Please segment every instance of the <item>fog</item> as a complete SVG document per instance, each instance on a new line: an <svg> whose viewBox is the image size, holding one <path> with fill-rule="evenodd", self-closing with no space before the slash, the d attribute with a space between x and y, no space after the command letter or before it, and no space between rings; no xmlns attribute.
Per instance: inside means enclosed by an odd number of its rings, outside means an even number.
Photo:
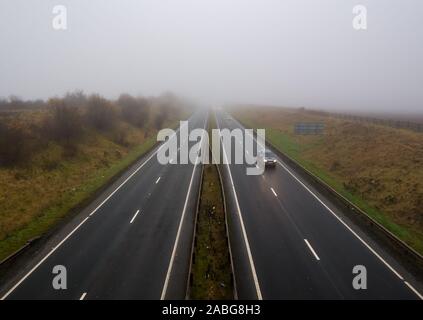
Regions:
<svg viewBox="0 0 423 320"><path fill-rule="evenodd" d="M422 112L423 108L423 22L423 1L418 0L146 0L56 0L0 0L0 96L7 97L13 93L25 99L47 98L80 88L88 93L96 92L113 99L123 92L135 95L156 95L169 90L208 105L231 103L295 106L348 110ZM352 27L353 7L360 3L367 7L367 30L356 30ZM52 27L53 7L60 4L67 8L67 30L56 30Z"/></svg>

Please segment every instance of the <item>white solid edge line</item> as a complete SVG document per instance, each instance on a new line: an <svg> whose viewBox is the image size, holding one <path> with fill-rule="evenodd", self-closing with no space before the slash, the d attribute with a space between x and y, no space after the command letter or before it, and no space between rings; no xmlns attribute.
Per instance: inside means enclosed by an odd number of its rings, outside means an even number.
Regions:
<svg viewBox="0 0 423 320"><path fill-rule="evenodd" d="M43 262L61 246L64 242L86 222L89 218L89 216L88 216L76 227L58 244L40 261L23 277L0 299L2 300L6 299L19 285L35 271Z"/></svg>
<svg viewBox="0 0 423 320"><path fill-rule="evenodd" d="M389 269L401 280L420 298L423 300L422 295L414 288L409 284L407 285L407 283L401 275L386 261L365 241L350 227L337 215L315 194L300 180L285 166L279 161L277 163L283 168L296 180L314 197L342 224L364 245ZM258 141L253 137L254 141L255 139L258 144Z"/></svg>
<svg viewBox="0 0 423 320"><path fill-rule="evenodd" d="M86 298L87 292L84 292L79 299L80 300L84 300L85 296Z"/></svg>
<svg viewBox="0 0 423 320"><path fill-rule="evenodd" d="M245 245L247 250L247 253L252 273L258 299L259 300L263 300L257 274L256 273L255 265L253 260L251 251L248 238L247 236L245 227L242 216L238 200L234 184L228 160L225 147L221 139L221 144L223 147L223 153L225 157L226 161L225 163L228 167L229 175L231 183L232 188L234 193L238 216L239 218L243 236ZM217 115L216 117L216 122L218 127L220 131L220 127Z"/></svg>
<svg viewBox="0 0 423 320"><path fill-rule="evenodd" d="M320 260L319 256L318 256L313 248L310 244L307 239L304 239L305 242L312 253L316 259L317 260L319 261Z"/></svg>
<svg viewBox="0 0 423 320"><path fill-rule="evenodd" d="M130 222L131 225L139 213L140 211L141 210L137 210Z"/></svg>
<svg viewBox="0 0 423 320"><path fill-rule="evenodd" d="M341 223L358 239L381 261L399 278L404 281L404 278L391 266L372 248L353 230L341 219L334 213L332 209L331 209L313 192L300 180L292 173L290 169L289 169L279 161L278 160L278 164L284 169L298 182L316 199ZM253 136L254 140L258 143L258 142Z"/></svg>
<svg viewBox="0 0 423 320"><path fill-rule="evenodd" d="M24 281L49 257L76 231L105 203L128 181L149 161L152 159L163 146L163 144L161 144L137 169L126 179L102 202L78 225L60 242L26 274L8 291L2 296L0 300L4 300ZM179 128L172 136L169 140L174 138L179 130ZM191 116L188 121L193 117Z"/></svg>
<svg viewBox="0 0 423 320"><path fill-rule="evenodd" d="M57 245L39 262L20 280L1 298L1 301L5 299L25 280L52 254L83 224L101 207L130 179L157 153L158 149L135 170L128 178L124 181L102 202L90 213L88 217L87 217L74 229Z"/></svg>
<svg viewBox="0 0 423 320"><path fill-rule="evenodd" d="M411 289L409 290L412 290L419 298L419 299L423 300L423 296L410 284L406 281L403 282Z"/></svg>
<svg viewBox="0 0 423 320"><path fill-rule="evenodd" d="M287 168L281 163L277 162L292 176L311 194L340 222L358 239L382 262L400 279L403 280L405 279L387 262L372 248L350 227L339 217L316 195L305 185Z"/></svg>
<svg viewBox="0 0 423 320"><path fill-rule="evenodd" d="M181 217L179 224L177 233L172 252L171 257L167 271L164 283L161 294L160 300L164 300L166 296L168 286L171 272L172 272L173 266L174 261L178 244L183 223L187 207L190 194L194 176L196 167L197 167L200 156L198 153L196 160L192 173L183 209ZM204 133L203 133L200 144L202 144L202 143L204 139ZM206 126L206 122L205 120L204 127ZM207 120L208 116L206 119Z"/></svg>
<svg viewBox="0 0 423 320"><path fill-rule="evenodd" d="M161 177L160 177L156 180L155 184L156 182L156 184L160 181Z"/></svg>
<svg viewBox="0 0 423 320"><path fill-rule="evenodd" d="M276 197L278 197L277 194L273 188L272 187L270 188L273 193L275 196Z"/></svg>

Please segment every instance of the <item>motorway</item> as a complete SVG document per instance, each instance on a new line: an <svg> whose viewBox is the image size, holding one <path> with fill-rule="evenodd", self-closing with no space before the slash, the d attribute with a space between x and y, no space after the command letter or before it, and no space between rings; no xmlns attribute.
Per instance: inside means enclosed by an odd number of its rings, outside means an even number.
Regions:
<svg viewBox="0 0 423 320"><path fill-rule="evenodd" d="M177 159L170 164L163 165L158 162L156 155L159 145L138 162L122 177L105 191L87 208L76 217L69 227L63 229L19 274L8 288L2 290L2 299L184 299L188 280L190 252L194 225L193 224L200 179L200 165L189 164L183 165L177 163ZM57 290L53 288L52 281L55 276L52 272L55 265L65 266L67 271L67 290ZM207 111L198 111L189 120L189 130L206 127ZM178 134L169 139L175 139Z"/></svg>
<svg viewBox="0 0 423 320"><path fill-rule="evenodd" d="M300 178L279 157L277 167L266 169L265 174L255 176L246 174L246 165L232 163L224 166L224 186L228 201L228 217L230 238L238 297L242 299L408 299L423 298L416 290L392 264L391 260L380 253L355 227L349 225L335 206ZM353 268L358 265L366 266L367 274L367 290L357 290L353 288ZM219 128L244 129L240 123L223 111L218 111L216 118ZM231 145L222 143L224 150L237 148L243 153L243 143L233 138ZM222 157L230 153L223 151Z"/></svg>
<svg viewBox="0 0 423 320"><path fill-rule="evenodd" d="M159 164L156 155L159 145L135 164L120 178L105 190L88 206L46 242L23 267L16 270L16 275L6 283L2 283L0 295L3 299L184 299L187 285L196 205L201 173L201 164L177 164L178 159L167 165ZM278 157L278 165L259 176L246 175L246 165L240 164L221 165L228 213L229 236L237 295L241 299L417 299L422 297L412 284L412 280L396 262L342 215L332 203L306 182ZM352 285L353 269L357 264L367 268L367 290L355 290ZM67 290L53 289L53 268L58 265L65 266L67 271ZM220 110L215 117L220 128L242 128L241 124ZM207 111L198 111L189 120L189 130L206 127ZM243 151L242 141L233 141L231 146L225 145L220 156L224 157L229 147ZM179 141L192 146L195 142Z"/></svg>

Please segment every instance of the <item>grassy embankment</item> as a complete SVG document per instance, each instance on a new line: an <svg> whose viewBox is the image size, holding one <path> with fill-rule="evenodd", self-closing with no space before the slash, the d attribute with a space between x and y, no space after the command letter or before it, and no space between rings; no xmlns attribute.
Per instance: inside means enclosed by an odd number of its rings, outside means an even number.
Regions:
<svg viewBox="0 0 423 320"><path fill-rule="evenodd" d="M45 120L50 118L51 110L42 110L37 111L18 113L11 118L7 118L7 123L28 132L31 142L19 144L21 149L38 145L29 157L26 151L23 161L0 166L0 261L21 247L30 239L42 235L66 216L72 209L77 208L91 197L102 187L155 145L157 130L154 125L155 117L154 112L150 112L149 118L142 127L135 126L121 119L119 115L113 115L113 128L101 130L89 125L84 125L80 128L81 132L72 144L54 139L49 139L39 133L45 129ZM176 125L178 119L170 117L159 123L163 127ZM2 148L12 148L6 142L2 144Z"/></svg>
<svg viewBox="0 0 423 320"><path fill-rule="evenodd" d="M228 244L226 236L226 229L224 208L219 177L216 165L212 164L204 165L203 181L200 198L200 202L197 220L197 227L192 269L193 276L191 285L190 298L198 300L210 300L233 299L233 287L231 279L231 268ZM209 121L209 136L211 128L215 128L214 116L210 114Z"/></svg>
<svg viewBox="0 0 423 320"><path fill-rule="evenodd" d="M237 109L232 110L233 115L251 128L266 128L266 140L319 177L416 250L423 254L423 134L404 130L325 117L302 110L271 108L249 107L243 110ZM293 134L293 127L296 122L324 122L326 127L325 134L320 136L302 136Z"/></svg>

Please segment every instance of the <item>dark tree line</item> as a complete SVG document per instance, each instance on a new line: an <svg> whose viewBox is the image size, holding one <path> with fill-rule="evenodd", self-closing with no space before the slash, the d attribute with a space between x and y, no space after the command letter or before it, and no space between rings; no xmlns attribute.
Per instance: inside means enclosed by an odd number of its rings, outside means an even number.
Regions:
<svg viewBox="0 0 423 320"><path fill-rule="evenodd" d="M22 163L30 159L33 153L47 145L49 141L54 141L62 145L68 155L73 155L77 152L76 147L89 129L110 135L118 144L127 145L126 132L120 123L124 123L148 131L161 129L168 120L177 120L183 107L183 102L175 96L171 94L151 98L139 97L134 97L128 94L123 94L115 101L109 100L99 95L86 95L81 91L74 91L60 98L53 98L46 101L23 101L17 98L10 99L5 102L0 99L0 165L14 165ZM14 120L14 115L2 116L1 108L7 106L7 108L23 109L27 108L40 110L43 115L43 122L33 123L28 119L23 123Z"/></svg>

